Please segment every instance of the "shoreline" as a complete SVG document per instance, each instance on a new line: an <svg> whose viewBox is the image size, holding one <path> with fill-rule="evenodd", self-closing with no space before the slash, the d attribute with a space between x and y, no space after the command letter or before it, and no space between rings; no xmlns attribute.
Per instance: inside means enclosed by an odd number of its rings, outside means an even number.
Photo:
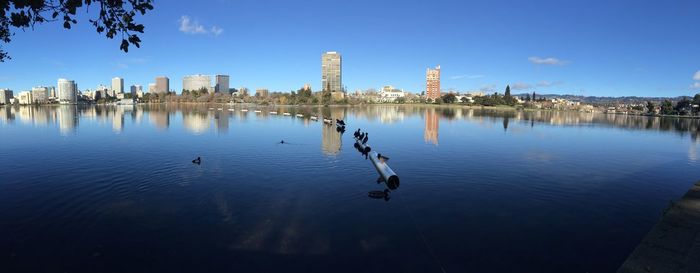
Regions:
<svg viewBox="0 0 700 273"><path fill-rule="evenodd" d="M503 105L493 106L466 105L460 104L438 104L406 103L401 104L391 103L353 104L331 104L327 105L313 104L291 104L287 105L275 104L239 103L232 104L228 103L208 102L149 102L145 103L139 103L119 105L109 104L86 103L68 104L9 105L5 104L0 106L0 108L5 107L47 107L74 106L129 106L174 105L197 105L208 106L212 105L221 106L244 106L257 108L290 107L294 108L299 107L346 107L350 108L354 107L383 106L397 106L420 107L447 108L475 109L488 110L511 111L523 111L562 112L587 113L596 114L631 116L639 117L662 118L700 119L700 116L661 115L636 114L624 113L609 113L598 111L584 111L565 109L542 109Z"/></svg>

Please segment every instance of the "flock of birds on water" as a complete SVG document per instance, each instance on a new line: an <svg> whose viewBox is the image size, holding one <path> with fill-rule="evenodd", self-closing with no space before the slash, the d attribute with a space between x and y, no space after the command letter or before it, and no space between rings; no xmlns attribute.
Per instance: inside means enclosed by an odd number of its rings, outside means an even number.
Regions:
<svg viewBox="0 0 700 273"><path fill-rule="evenodd" d="M390 191L387 188L383 191L372 191L368 192L368 196L371 198L388 200ZM363 144L363 145L367 143L369 139L367 132L362 132L360 127L353 134L357 141ZM336 119L336 123L338 132L344 133L346 124L345 124L344 120ZM200 156L191 161L193 164L200 165L202 161ZM384 156L380 153L378 153L377 156L378 159L386 161L390 159L388 157ZM285 140L281 140L278 144L285 144ZM324 121L328 120L324 118Z"/></svg>

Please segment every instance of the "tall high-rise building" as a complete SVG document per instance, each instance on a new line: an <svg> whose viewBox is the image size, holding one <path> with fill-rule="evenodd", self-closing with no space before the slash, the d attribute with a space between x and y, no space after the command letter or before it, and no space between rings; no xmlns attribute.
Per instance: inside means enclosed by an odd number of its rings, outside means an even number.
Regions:
<svg viewBox="0 0 700 273"><path fill-rule="evenodd" d="M160 76L155 78L155 90L153 90L157 93L168 93L170 89L169 88L169 78L164 76ZM151 90L148 91L151 92Z"/></svg>
<svg viewBox="0 0 700 273"><path fill-rule="evenodd" d="M43 103L44 103L48 102L49 98L49 89L48 87L38 86L40 87L36 87L32 88L32 98L34 102Z"/></svg>
<svg viewBox="0 0 700 273"><path fill-rule="evenodd" d="M224 93L228 94L229 88L229 76L227 75L216 75L215 77L216 79L215 92L220 93Z"/></svg>
<svg viewBox="0 0 700 273"><path fill-rule="evenodd" d="M0 104L9 104L11 98L12 99L13 97L13 91L8 89L0 89Z"/></svg>
<svg viewBox="0 0 700 273"><path fill-rule="evenodd" d="M198 74L196 75L190 75L183 77L183 90L194 91L206 90L208 93L212 93L213 91L211 87L211 77L208 75L204 75Z"/></svg>
<svg viewBox="0 0 700 273"><path fill-rule="evenodd" d="M342 92L342 59L341 55L337 52L327 52L322 55L322 77L321 90L325 91L336 92Z"/></svg>
<svg viewBox="0 0 700 273"><path fill-rule="evenodd" d="M440 67L439 65L434 69L427 68L426 73L426 97L433 100L437 99L441 96L440 91Z"/></svg>
<svg viewBox="0 0 700 273"><path fill-rule="evenodd" d="M151 93L158 93L156 92L157 88L157 84L155 83L149 83L148 88L148 92Z"/></svg>
<svg viewBox="0 0 700 273"><path fill-rule="evenodd" d="M70 104L77 103L77 95L78 91L77 84L72 80L62 79L58 79L57 86L57 93L60 103L64 103Z"/></svg>
<svg viewBox="0 0 700 273"><path fill-rule="evenodd" d="M113 79L112 77L111 87L112 93L116 94L120 93L124 93L124 79L119 77L114 77Z"/></svg>

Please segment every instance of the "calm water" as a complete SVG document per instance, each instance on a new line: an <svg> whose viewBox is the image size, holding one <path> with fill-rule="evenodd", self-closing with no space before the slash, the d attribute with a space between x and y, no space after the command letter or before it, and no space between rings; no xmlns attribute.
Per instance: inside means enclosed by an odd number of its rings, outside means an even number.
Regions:
<svg viewBox="0 0 700 273"><path fill-rule="evenodd" d="M207 106L160 106L141 107L0 107L0 272L442 272L497 272L614 272L657 220L670 201L678 198L700 177L698 158L700 121L593 114L426 108L420 107L290 108L274 110L342 117L349 125L343 136L332 127L303 118L267 114L272 108L262 108L262 113L234 111L211 109ZM385 189L372 165L353 148L352 132L359 127L369 132L369 144L377 151L390 157L389 165L400 175L401 183L388 200L368 198L368 191ZM201 166L190 163L197 156L203 157Z"/></svg>

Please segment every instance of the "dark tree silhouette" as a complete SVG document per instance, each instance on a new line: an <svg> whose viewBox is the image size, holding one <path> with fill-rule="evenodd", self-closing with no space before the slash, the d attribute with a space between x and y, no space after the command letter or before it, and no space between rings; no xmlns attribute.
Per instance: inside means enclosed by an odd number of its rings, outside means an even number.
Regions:
<svg viewBox="0 0 700 273"><path fill-rule="evenodd" d="M503 98L505 102L505 104L510 105L514 105L515 103L515 101L511 94L511 91L509 86L508 84L505 90L505 93Z"/></svg>
<svg viewBox="0 0 700 273"><path fill-rule="evenodd" d="M140 47L141 39L134 33L144 33L144 26L135 22L134 18L139 14L143 15L149 10L153 9L152 0L0 0L0 43L10 43L14 32L11 28L25 30L29 28L33 29L35 25L48 22L63 21L63 28L68 29L79 22L75 19L78 8L85 6L86 10L92 5L98 6L99 11L96 18L88 20L95 28L98 33L103 33L107 38L112 39L117 35L121 35L120 49L127 53L130 45ZM0 63L10 58L9 54L0 47Z"/></svg>

